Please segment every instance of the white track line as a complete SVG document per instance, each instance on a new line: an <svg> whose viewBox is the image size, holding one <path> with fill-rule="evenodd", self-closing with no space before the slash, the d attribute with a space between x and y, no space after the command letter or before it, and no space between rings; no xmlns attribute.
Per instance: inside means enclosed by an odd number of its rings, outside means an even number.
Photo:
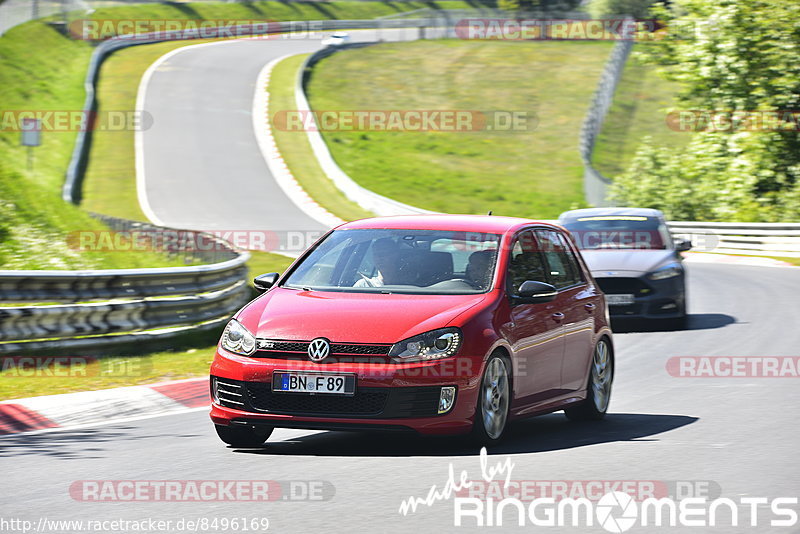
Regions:
<svg viewBox="0 0 800 534"><path fill-rule="evenodd" d="M328 227L338 226L346 221L334 215L317 203L302 187L290 171L279 151L273 135L270 122L269 103L270 95L267 89L273 68L282 61L296 54L290 54L275 59L266 64L260 72L257 79L253 101L252 120L255 137L264 159L270 171L276 182L290 200L302 211L308 216Z"/></svg>
<svg viewBox="0 0 800 534"><path fill-rule="evenodd" d="M328 227L336 226L345 222L321 207L305 192L287 168L274 143L269 122L267 85L272 68L288 55L271 61L260 71L256 84L252 114L254 133L262 155L276 182L293 203L307 215ZM143 140L144 132L140 129L135 132L135 158L137 195L140 207L145 215L153 224L165 226L164 222L154 213L147 197ZM138 87L136 109L142 112L145 108L148 86L155 72L167 61L176 55L188 50L204 47L231 44L240 42L244 39L236 39L217 42L205 43L184 46L171 51L158 58L145 72Z"/></svg>

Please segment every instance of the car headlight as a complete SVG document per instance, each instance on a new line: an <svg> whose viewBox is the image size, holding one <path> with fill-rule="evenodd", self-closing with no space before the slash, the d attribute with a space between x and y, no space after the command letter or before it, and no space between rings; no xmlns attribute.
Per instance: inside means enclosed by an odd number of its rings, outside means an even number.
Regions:
<svg viewBox="0 0 800 534"><path fill-rule="evenodd" d="M647 275L649 279L654 280L661 280L670 278L678 276L683 273L683 268L676 264L672 264L665 267L650 273Z"/></svg>
<svg viewBox="0 0 800 534"><path fill-rule="evenodd" d="M462 341L462 334L459 328L450 327L435 330L406 339L394 344L389 352L389 356L404 361L420 361L436 359L452 356L458 351Z"/></svg>
<svg viewBox="0 0 800 534"><path fill-rule="evenodd" d="M233 318L226 327L222 335L221 344L224 349L231 352L247 356L253 353L256 347L256 337L251 333L240 323Z"/></svg>

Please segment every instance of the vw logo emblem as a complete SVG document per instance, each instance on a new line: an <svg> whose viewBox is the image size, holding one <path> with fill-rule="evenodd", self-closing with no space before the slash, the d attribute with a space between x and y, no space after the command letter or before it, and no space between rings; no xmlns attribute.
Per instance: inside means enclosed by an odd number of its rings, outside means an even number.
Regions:
<svg viewBox="0 0 800 534"><path fill-rule="evenodd" d="M312 361L318 362L323 360L330 354L330 344L328 340L324 338L316 338L310 342L307 350L309 357Z"/></svg>

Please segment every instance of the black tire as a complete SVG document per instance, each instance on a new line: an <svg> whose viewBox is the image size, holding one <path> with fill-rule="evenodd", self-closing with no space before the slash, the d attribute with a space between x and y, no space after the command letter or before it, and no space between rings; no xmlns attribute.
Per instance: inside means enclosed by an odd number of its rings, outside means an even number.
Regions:
<svg viewBox="0 0 800 534"><path fill-rule="evenodd" d="M610 343L606 338L601 338L595 347L592 357L592 362L587 382L587 397L583 402L564 410L566 417L573 421L583 421L600 420L604 418L607 412L610 401L614 372L614 358ZM597 382L598 370L601 366L604 370L600 374L601 380ZM601 354L605 348L605 357ZM600 365L605 361L605 365Z"/></svg>
<svg viewBox="0 0 800 534"><path fill-rule="evenodd" d="M500 354L496 353L489 357L479 387L479 391L473 424L472 437L477 444L487 446L499 443L502 439L507 428L508 416L510 410L511 394L510 362Z"/></svg>
<svg viewBox="0 0 800 534"><path fill-rule="evenodd" d="M243 427L215 425L216 432L220 439L225 443L234 447L240 447L244 448L255 447L259 447L265 443L274 430L273 427L264 426L252 427Z"/></svg>
<svg viewBox="0 0 800 534"><path fill-rule="evenodd" d="M688 322L688 318L686 314L685 314L676 318L668 319L667 322L667 326L670 330L674 330L676 331L681 330L685 330Z"/></svg>

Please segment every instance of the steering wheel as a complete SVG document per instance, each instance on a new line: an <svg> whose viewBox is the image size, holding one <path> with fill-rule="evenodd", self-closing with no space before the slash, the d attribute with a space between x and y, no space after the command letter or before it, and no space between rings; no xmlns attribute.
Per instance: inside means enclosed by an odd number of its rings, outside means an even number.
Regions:
<svg viewBox="0 0 800 534"><path fill-rule="evenodd" d="M370 279L371 278L367 277L364 273L358 272L357 273L366 283L368 287L376 287Z"/></svg>

